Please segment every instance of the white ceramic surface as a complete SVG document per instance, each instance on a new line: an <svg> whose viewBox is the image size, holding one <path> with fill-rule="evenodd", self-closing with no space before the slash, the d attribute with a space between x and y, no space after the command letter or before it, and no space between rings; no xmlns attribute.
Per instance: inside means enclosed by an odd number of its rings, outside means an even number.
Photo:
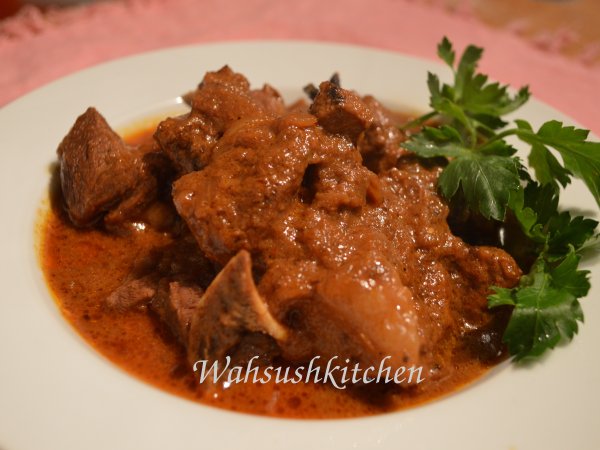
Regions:
<svg viewBox="0 0 600 450"><path fill-rule="evenodd" d="M66 77L33 92L0 110L0 172L2 216L0 223L0 450L193 449L308 449L313 448L491 450L599 450L600 360L597 346L600 341L600 265L595 261L591 293L582 303L587 320L574 342L529 368L516 368L504 363L479 382L451 396L417 408L369 418L343 420L299 421L264 418L215 409L174 397L128 375L90 348L61 316L47 290L37 260L34 235L37 209L46 196L49 178L48 166L55 158L55 148L79 114L92 104L118 129L132 121L174 106L176 97L194 87L205 72L227 64L247 75L255 87L268 82L281 90L289 100L302 96L303 85L328 78L335 70L341 74L343 86L375 95L390 106L421 110L427 107L426 70L449 74L438 64L387 52L349 46L301 42L246 42L185 47L144 54L104 64ZM550 118L570 119L534 99L518 114L537 125ZM595 203L581 183L574 183L563 197L563 204L597 212Z"/></svg>

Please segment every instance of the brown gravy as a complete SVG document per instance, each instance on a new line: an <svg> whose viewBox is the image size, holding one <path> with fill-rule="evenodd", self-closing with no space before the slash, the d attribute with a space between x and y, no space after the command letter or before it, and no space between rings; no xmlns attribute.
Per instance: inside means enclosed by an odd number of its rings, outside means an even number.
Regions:
<svg viewBox="0 0 600 450"><path fill-rule="evenodd" d="M173 240L168 235L148 229L125 236L114 235L95 229L84 229L73 227L60 206L60 202L54 202L47 213L42 226L41 264L49 287L63 315L84 339L109 360L137 378L176 395L204 404L241 412L288 418L343 418L370 415L414 406L452 392L483 375L492 363L479 361L467 348L464 355L455 355L454 361L460 361L448 377L435 381L426 380L417 387L391 396L371 390L367 392L340 390L328 385L309 383L289 384L271 382L266 384L252 383L235 384L227 389L220 388L202 389L187 366L183 350L175 340L145 308L112 315L104 306L105 298L121 284L129 272L136 256L152 248L168 245ZM149 127L127 137L129 143L136 144L150 138L155 127Z"/></svg>

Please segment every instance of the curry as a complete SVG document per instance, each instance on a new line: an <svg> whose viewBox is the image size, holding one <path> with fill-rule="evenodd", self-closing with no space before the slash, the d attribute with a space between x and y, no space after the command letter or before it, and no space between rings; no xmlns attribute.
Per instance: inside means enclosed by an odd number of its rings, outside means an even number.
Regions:
<svg viewBox="0 0 600 450"><path fill-rule="evenodd" d="M167 391L201 403L239 411L281 417L308 418L354 417L401 409L445 395L479 377L505 357L502 335L508 318L506 309L488 310L489 286L514 287L522 273L518 264L497 242L496 229L478 218L465 217L439 195L435 184L445 161L419 159L401 146L407 135L397 127L402 118L385 109L376 100L342 88L337 77L309 90L311 102L285 105L276 90L268 85L253 91L244 77L226 67L206 74L198 88L187 96L192 111L121 139L93 107L80 116L59 146L55 193L45 223L42 251L43 270L62 312L79 333L101 353L128 372ZM242 365L254 359L260 367L298 368L318 356L322 362L335 358L357 366L376 366L384 359L391 368L420 367L422 383L356 383L340 386L334 383L199 383L197 361L222 362L227 358Z"/></svg>

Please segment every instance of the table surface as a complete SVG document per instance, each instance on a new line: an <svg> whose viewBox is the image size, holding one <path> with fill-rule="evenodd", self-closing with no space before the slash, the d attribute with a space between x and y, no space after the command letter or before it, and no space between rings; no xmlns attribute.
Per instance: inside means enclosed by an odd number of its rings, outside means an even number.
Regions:
<svg viewBox="0 0 600 450"><path fill-rule="evenodd" d="M474 43L487 48L483 66L493 78L516 85L530 84L535 95L566 113L600 134L600 113L590 92L597 92L600 84L600 0L369 0L329 0L325 9L319 0L300 0L292 2L265 0L203 0L201 9L195 0L110 0L90 2L73 7L22 6L22 0L0 0L5 11L21 2L21 10L0 21L0 60L4 63L0 75L0 106L48 82L72 72L104 61L139 52L175 45L231 40L260 39L301 39L333 41L384 48L435 59L435 44L446 34L459 46ZM45 3L52 0L29 0Z"/></svg>
<svg viewBox="0 0 600 450"><path fill-rule="evenodd" d="M596 0L420 0L424 3L431 5L442 5L450 11L468 9L484 22L495 27L516 27L518 32L540 45L544 45L545 38L549 35L558 33L564 36L560 50L565 54L576 57L586 51L590 45L595 48L600 41L600 1ZM0 0L0 19L18 13L19 8L25 4L52 5L58 6L62 4L89 3L95 0ZM589 60L596 63L600 63L600 50L588 56Z"/></svg>
<svg viewBox="0 0 600 450"><path fill-rule="evenodd" d="M551 45L552 37L557 38L555 45L559 45L562 53L572 57L584 54L589 63L600 63L600 51L598 47L600 42L600 1L596 0L471 0L472 7L476 15L486 23L495 27L517 27L518 32L538 45ZM458 0L447 0L448 5L458 4Z"/></svg>

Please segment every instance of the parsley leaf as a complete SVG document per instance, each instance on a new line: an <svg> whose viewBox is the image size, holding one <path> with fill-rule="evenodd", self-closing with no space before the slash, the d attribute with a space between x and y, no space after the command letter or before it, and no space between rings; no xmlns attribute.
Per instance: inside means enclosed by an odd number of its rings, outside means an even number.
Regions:
<svg viewBox="0 0 600 450"><path fill-rule="evenodd" d="M404 144L407 149L424 158L442 156L453 158L439 179L439 186L443 195L449 199L460 189L464 194L468 208L481 213L485 217L504 221L510 192L520 188L518 171L520 164L513 156L515 149L504 141L481 139L493 136L495 130L507 124L499 117L514 110L530 98L526 87L513 97L509 95L507 86L489 82L487 76L475 72L483 50L474 46L468 46L454 70L455 53L449 40L445 37L438 46L438 54L454 71L454 86L441 83L437 75L429 73L427 81L430 93L430 104L434 111L424 116L423 121L436 115L441 122L440 128L426 127Z"/></svg>
<svg viewBox="0 0 600 450"><path fill-rule="evenodd" d="M455 53L449 40L445 36L438 46L438 56L443 60L451 67L454 65Z"/></svg>
<svg viewBox="0 0 600 450"><path fill-rule="evenodd" d="M465 155L451 160L438 179L438 185L443 195L447 198L452 198L461 186L467 204L475 205L485 218L503 219L505 215L506 206L511 192L520 189L520 182L516 162L513 158L491 155L483 155L476 153L470 152Z"/></svg>
<svg viewBox="0 0 600 450"><path fill-rule="evenodd" d="M554 121L545 122L536 132L527 121L516 119L512 128L504 119L505 115L515 111L529 99L530 93L526 86L512 96L508 86L489 81L487 76L476 71L483 52L481 48L472 45L467 47L456 64L456 53L450 41L445 37L438 46L438 55L452 70L454 77L453 85L442 83L437 75L428 72L427 83L430 94L431 111L407 125L406 129L432 121L438 126L425 126L402 145L422 158L446 157L449 162L438 177L438 187L442 195L449 200L459 193L467 208L489 219L505 222L508 211L517 221L535 252L533 266L512 289L491 287L494 293L488 297L488 307L508 305L514 308L503 338L515 360L539 356L562 340L570 340L578 329L577 321L583 321L583 314L578 299L587 295L589 289L588 272L577 269L582 251L588 251L598 223L594 220L580 216L574 217L568 212L558 210L560 188L566 187L574 176L583 180L600 206L600 143L588 141L588 131ZM536 182L515 155L516 151L505 139L514 136L529 146L528 162L535 175Z"/></svg>
<svg viewBox="0 0 600 450"><path fill-rule="evenodd" d="M577 298L586 295L589 289L588 272L576 270L579 259L572 250L556 268L550 269L543 260L538 260L534 265L529 275L523 277L519 286L513 289L495 288L496 293L489 297L489 306L510 305L514 306L511 318L505 332L504 336L510 352L518 360L540 356L549 348L553 348L562 340L571 340L578 330L577 320L583 322L583 314Z"/></svg>
<svg viewBox="0 0 600 450"><path fill-rule="evenodd" d="M551 256L560 256L566 254L571 246L578 250L583 247L585 243L593 237L598 222L592 219L579 216L573 218L568 211L558 212L559 192L551 185L540 185L531 181L524 190L515 192L509 202L510 207L518 221L525 235L538 244L542 244L546 247L539 249L545 251Z"/></svg>
<svg viewBox="0 0 600 450"><path fill-rule="evenodd" d="M589 240L593 238L598 222L581 216L574 217L567 211L558 211L559 196L558 191L553 184L540 185L531 181L524 190L515 192L509 200L509 205L523 232L533 242L537 244L537 257L529 273L521 277L519 285L512 289L492 287L494 293L488 297L488 306L492 308L502 305L512 305L514 309L504 335L504 341L508 346L510 352L517 360L539 356L562 340L571 340L578 329L577 321L583 321L583 316L578 299L587 295L589 290L588 271L578 270L580 252Z"/></svg>
<svg viewBox="0 0 600 450"><path fill-rule="evenodd" d="M526 121L516 120L517 128L504 131L495 137L495 139L502 138L512 134L532 146L529 161L535 171L537 180L544 184L550 183L555 184L560 183L563 187L567 185L572 174L584 181L598 204L600 206L600 143L587 141L589 131L569 126L565 126L560 122L552 120L544 123L536 133ZM549 152L548 147L555 149L562 157L564 166Z"/></svg>
<svg viewBox="0 0 600 450"><path fill-rule="evenodd" d="M559 162L546 146L539 144L534 144L528 158L529 165L534 169L536 177L542 184L553 184L560 183L564 188L570 181L571 172L561 166Z"/></svg>

